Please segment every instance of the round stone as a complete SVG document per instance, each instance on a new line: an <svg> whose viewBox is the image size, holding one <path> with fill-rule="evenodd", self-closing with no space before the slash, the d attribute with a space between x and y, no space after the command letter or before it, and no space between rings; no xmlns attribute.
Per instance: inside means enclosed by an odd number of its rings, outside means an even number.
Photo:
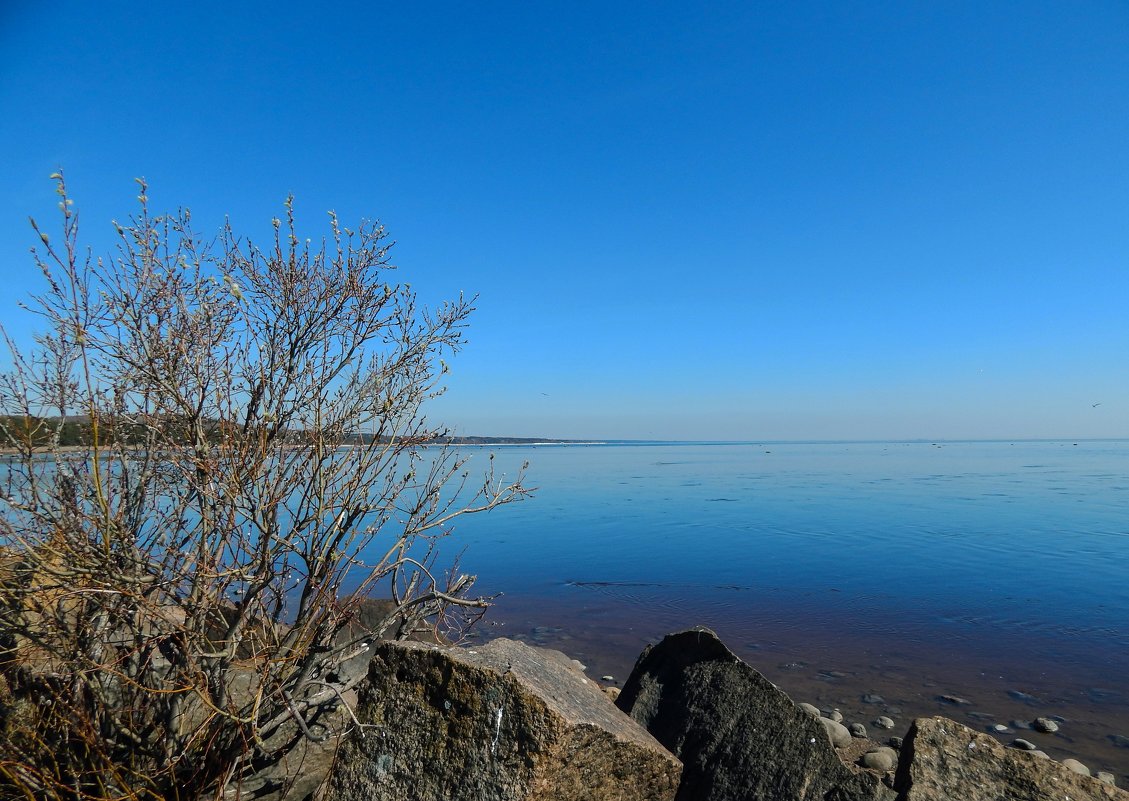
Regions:
<svg viewBox="0 0 1129 801"><path fill-rule="evenodd" d="M1031 722L1032 727L1037 731L1044 733L1054 733L1059 730L1059 726L1057 722L1047 717L1040 717Z"/></svg>
<svg viewBox="0 0 1129 801"><path fill-rule="evenodd" d="M857 723L852 723L848 726L848 730L852 737L861 738L867 738L867 733L864 725L856 722Z"/></svg>
<svg viewBox="0 0 1129 801"><path fill-rule="evenodd" d="M860 763L864 767L869 769L883 772L893 770L897 763L898 754L894 749L886 747L874 749L862 755Z"/></svg>
<svg viewBox="0 0 1129 801"><path fill-rule="evenodd" d="M881 696L876 694L868 693L861 696L861 702L868 704L874 704L878 705L885 704L885 699Z"/></svg>
<svg viewBox="0 0 1129 801"><path fill-rule="evenodd" d="M1116 786L1115 775L1106 771L1099 771L1096 775L1097 780L1112 786Z"/></svg>
<svg viewBox="0 0 1129 801"><path fill-rule="evenodd" d="M1036 757L1043 759L1050 759L1049 755L1045 751L1038 749L1028 752Z"/></svg>
<svg viewBox="0 0 1129 801"><path fill-rule="evenodd" d="M1011 742L1010 747L1015 748L1020 750L1033 751L1037 750L1037 746L1033 743L1025 739L1017 738Z"/></svg>
<svg viewBox="0 0 1129 801"><path fill-rule="evenodd" d="M888 739L887 742L890 747L897 750L901 748L903 744L903 738L895 736Z"/></svg>
<svg viewBox="0 0 1129 801"><path fill-rule="evenodd" d="M802 709L802 710L815 717L820 717L820 710L812 704L804 702L797 705Z"/></svg>
<svg viewBox="0 0 1129 801"><path fill-rule="evenodd" d="M964 706L972 704L969 700L959 696L948 694L944 694L937 697L938 700L943 703L955 706Z"/></svg>
<svg viewBox="0 0 1129 801"><path fill-rule="evenodd" d="M993 733L1001 734L1009 732L1009 728L1002 724L995 724L989 727L990 731L995 732Z"/></svg>
<svg viewBox="0 0 1129 801"><path fill-rule="evenodd" d="M615 680L614 676L610 675L603 675L605 676L601 676L601 680L607 682L614 682Z"/></svg>
<svg viewBox="0 0 1129 801"><path fill-rule="evenodd" d="M1091 772L1088 767L1076 759L1069 758L1062 761L1062 764L1067 767L1072 771L1078 774L1086 776L1091 776Z"/></svg>
<svg viewBox="0 0 1129 801"><path fill-rule="evenodd" d="M848 746L852 741L851 733L840 723L822 717L818 719L824 727L830 741L835 748L842 748Z"/></svg>
<svg viewBox="0 0 1129 801"><path fill-rule="evenodd" d="M883 729L890 729L894 728L894 721L890 718L886 716L879 716L873 723L874 726Z"/></svg>
<svg viewBox="0 0 1129 801"><path fill-rule="evenodd" d="M827 717L832 720L840 723L843 721L844 717L839 709L832 709L830 713Z"/></svg>

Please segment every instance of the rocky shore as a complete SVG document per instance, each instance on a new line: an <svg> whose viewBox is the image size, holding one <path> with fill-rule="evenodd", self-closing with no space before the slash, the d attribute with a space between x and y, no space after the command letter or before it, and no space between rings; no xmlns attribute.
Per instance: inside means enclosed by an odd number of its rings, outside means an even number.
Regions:
<svg viewBox="0 0 1129 801"><path fill-rule="evenodd" d="M589 799L593 801L765 799L819 799L891 801L1090 799L1129 801L1129 793L1116 787L1118 777L1071 760L1053 761L1038 746L1039 736L1054 736L1064 723L1045 716L1031 719L1029 737L1013 737L1010 748L986 731L939 716L900 722L876 695L868 704L875 712L865 720L847 719L839 710L795 702L704 628L670 635L644 651L621 689L602 686L564 653L505 639L467 648L418 643L379 642L357 698L352 729L289 774L247 783L243 797L345 801L470 799L492 801Z"/></svg>

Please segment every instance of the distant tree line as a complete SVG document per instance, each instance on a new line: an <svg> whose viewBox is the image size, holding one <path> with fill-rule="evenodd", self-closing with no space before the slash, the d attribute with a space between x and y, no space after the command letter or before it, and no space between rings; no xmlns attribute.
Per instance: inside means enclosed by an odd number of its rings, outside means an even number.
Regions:
<svg viewBox="0 0 1129 801"><path fill-rule="evenodd" d="M89 446L95 443L95 427L90 416L44 417L26 415L0 414L0 441L38 449L55 446L66 447ZM128 421L115 420L113 425L101 425L98 430L98 444L106 446L119 445L140 446L146 444L153 421L132 424ZM540 438L461 436L439 434L416 444L456 445L515 444L528 444L536 442L565 442ZM186 418L166 417L161 425L163 443L178 442L186 446L194 443L195 430ZM393 439L387 435L356 434L344 434L343 443L356 445L387 444ZM203 428L204 441L210 445L219 445L224 438L224 428L219 421L208 421ZM294 444L302 444L306 438L301 431L286 432L286 438ZM229 437L236 431L229 427Z"/></svg>

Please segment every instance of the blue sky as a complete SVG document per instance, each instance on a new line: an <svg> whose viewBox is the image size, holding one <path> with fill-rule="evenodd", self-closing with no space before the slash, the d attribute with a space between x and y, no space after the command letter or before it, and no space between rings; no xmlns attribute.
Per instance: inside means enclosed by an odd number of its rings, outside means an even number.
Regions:
<svg viewBox="0 0 1129 801"><path fill-rule="evenodd" d="M156 208L190 207L201 230L217 229L228 214L237 230L260 235L291 191L306 235L320 236L330 207L348 221L378 217L391 231L402 276L433 302L461 291L480 295L466 350L455 358L449 392L430 412L463 433L584 438L769 439L1127 436L1129 427L1129 6L1121 2L680 4L532 3L36 3L0 2L0 319L19 336L33 323L14 304L37 286L27 215L51 219L56 200L48 174L62 166L95 251L108 249L111 219L133 211L135 176L146 176Z"/></svg>

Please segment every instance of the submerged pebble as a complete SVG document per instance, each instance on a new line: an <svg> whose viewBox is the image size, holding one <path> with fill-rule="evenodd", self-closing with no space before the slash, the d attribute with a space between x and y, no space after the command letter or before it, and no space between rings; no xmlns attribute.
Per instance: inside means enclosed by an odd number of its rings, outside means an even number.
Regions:
<svg viewBox="0 0 1129 801"><path fill-rule="evenodd" d="M1033 751L1037 750L1037 746L1033 743L1023 738L1015 738L1008 746L1020 750Z"/></svg>
<svg viewBox="0 0 1129 801"><path fill-rule="evenodd" d="M959 706L970 705L970 701L962 697L949 694L943 694L936 697L942 703Z"/></svg>
<svg viewBox="0 0 1129 801"><path fill-rule="evenodd" d="M995 724L991 726L990 725L989 730L998 734L1008 733L1010 730L1008 727L1002 724Z"/></svg>
<svg viewBox="0 0 1129 801"><path fill-rule="evenodd" d="M879 716L873 723L874 726L883 729L890 729L894 728L894 721L890 718L886 716Z"/></svg>
<svg viewBox="0 0 1129 801"><path fill-rule="evenodd" d="M1044 733L1054 733L1059 730L1059 726L1057 722L1047 717L1039 717L1034 720L1031 725L1034 730Z"/></svg>
<svg viewBox="0 0 1129 801"><path fill-rule="evenodd" d="M880 705L886 703L884 698L880 695L871 693L866 693L861 696L861 702L868 704Z"/></svg>

